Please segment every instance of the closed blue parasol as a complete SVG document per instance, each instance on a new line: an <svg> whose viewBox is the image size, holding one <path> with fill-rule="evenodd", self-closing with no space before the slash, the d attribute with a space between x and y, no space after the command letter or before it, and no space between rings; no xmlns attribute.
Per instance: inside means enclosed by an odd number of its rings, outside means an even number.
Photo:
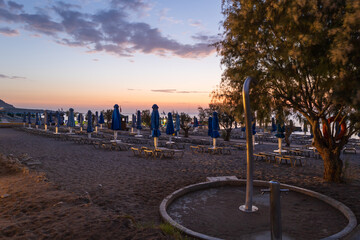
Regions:
<svg viewBox="0 0 360 240"><path fill-rule="evenodd" d="M89 110L87 114L87 132L89 133L93 132L92 121L92 112Z"/></svg>
<svg viewBox="0 0 360 240"><path fill-rule="evenodd" d="M208 136L212 137L212 130L213 132L212 127L212 117L209 117L208 120Z"/></svg>
<svg viewBox="0 0 360 240"><path fill-rule="evenodd" d="M40 124L39 115L40 114L36 113L35 121L35 125L38 127Z"/></svg>
<svg viewBox="0 0 360 240"><path fill-rule="evenodd" d="M74 111L74 110L75 109L71 108L69 110L69 114L68 119L67 126L73 128L71 127L75 127Z"/></svg>
<svg viewBox="0 0 360 240"><path fill-rule="evenodd" d="M272 121L272 125L271 132L273 132L277 131L277 129L274 118L272 118L271 121Z"/></svg>
<svg viewBox="0 0 360 240"><path fill-rule="evenodd" d="M23 123L26 123L26 112L24 112L23 117Z"/></svg>
<svg viewBox="0 0 360 240"><path fill-rule="evenodd" d="M44 111L44 123L45 129L43 130L47 131L48 121L48 112L46 111Z"/></svg>
<svg viewBox="0 0 360 240"><path fill-rule="evenodd" d="M139 109L137 112L136 127L139 131L140 130L142 129L141 122L141 113Z"/></svg>
<svg viewBox="0 0 360 240"><path fill-rule="evenodd" d="M53 122L52 117L52 112L50 112L49 115L48 121L48 125L49 125Z"/></svg>
<svg viewBox="0 0 360 240"><path fill-rule="evenodd" d="M83 119L84 121L82 113L79 113L78 118L79 125L80 127L80 131L82 131L83 123Z"/></svg>
<svg viewBox="0 0 360 240"><path fill-rule="evenodd" d="M121 118L119 110L119 105L117 104L115 104L112 116L112 120L111 129L114 130L114 141L117 141L117 130L121 130Z"/></svg>
<svg viewBox="0 0 360 240"><path fill-rule="evenodd" d="M96 127L100 126L99 123L99 118L98 111L96 111L95 114L95 125Z"/></svg>
<svg viewBox="0 0 360 240"><path fill-rule="evenodd" d="M104 120L103 112L101 112L100 115L99 120L99 124L104 124L105 123Z"/></svg>
<svg viewBox="0 0 360 240"><path fill-rule="evenodd" d="M60 115L60 123L58 124L63 125L64 125L64 113L61 112Z"/></svg>
<svg viewBox="0 0 360 240"><path fill-rule="evenodd" d="M282 140L285 136L284 134L285 130L285 126L281 127L279 123L277 126L277 133L275 135L278 139L278 150L274 150L277 151L278 151L281 155L283 151L282 148Z"/></svg>
<svg viewBox="0 0 360 240"><path fill-rule="evenodd" d="M175 132L174 128L173 119L171 112L169 112L168 115L168 119L166 129L166 134L169 135L170 135L170 143L171 141L171 137Z"/></svg>
<svg viewBox="0 0 360 240"><path fill-rule="evenodd" d="M256 133L256 128L255 121L252 125L252 134L255 135Z"/></svg>
<svg viewBox="0 0 360 240"><path fill-rule="evenodd" d="M219 131L219 127L218 114L217 112L213 112L212 125L212 134L211 136L213 140L213 147L215 150L216 146L216 139L220 136Z"/></svg>
<svg viewBox="0 0 360 240"><path fill-rule="evenodd" d="M31 124L31 114L32 113L28 112L28 124Z"/></svg>
<svg viewBox="0 0 360 240"><path fill-rule="evenodd" d="M56 112L56 120L57 118L56 123L56 127L59 127L61 123L61 117L59 112L57 110Z"/></svg>
<svg viewBox="0 0 360 240"><path fill-rule="evenodd" d="M177 134L176 134L177 136L180 130L180 116L178 113L176 116L176 121L175 126Z"/></svg>
<svg viewBox="0 0 360 240"><path fill-rule="evenodd" d="M132 114L132 126L131 124L132 128L136 128L136 118L135 114Z"/></svg>
<svg viewBox="0 0 360 240"><path fill-rule="evenodd" d="M115 104L114 106L114 110L112 116L112 120L111 129L115 131L117 130L121 130L121 119L120 115L119 108L118 104Z"/></svg>
<svg viewBox="0 0 360 240"><path fill-rule="evenodd" d="M160 118L158 110L159 107L155 104L152 106L153 110L151 116L151 123L152 133L152 137L158 137L162 134L161 133L159 129L160 123Z"/></svg>
<svg viewBox="0 0 360 240"><path fill-rule="evenodd" d="M198 120L195 116L194 119L194 123L193 127L195 128L199 126Z"/></svg>
<svg viewBox="0 0 360 240"><path fill-rule="evenodd" d="M217 112L213 112L212 127L212 138L218 138L220 136L219 131L219 125L218 114Z"/></svg>
<svg viewBox="0 0 360 240"><path fill-rule="evenodd" d="M279 123L278 125L277 123L277 133L274 135L278 138L285 138L284 131L285 133L285 127L283 126L282 128Z"/></svg>

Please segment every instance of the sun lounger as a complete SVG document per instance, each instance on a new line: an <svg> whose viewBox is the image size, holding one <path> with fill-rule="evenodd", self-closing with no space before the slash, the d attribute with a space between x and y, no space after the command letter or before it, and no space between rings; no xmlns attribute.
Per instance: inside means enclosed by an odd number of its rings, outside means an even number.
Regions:
<svg viewBox="0 0 360 240"><path fill-rule="evenodd" d="M223 147L214 147L216 148L211 147L209 149L208 147L208 152L211 154L222 154L223 152Z"/></svg>
<svg viewBox="0 0 360 240"><path fill-rule="evenodd" d="M190 148L191 152L195 154L200 153L200 150L198 146L190 146Z"/></svg>
<svg viewBox="0 0 360 240"><path fill-rule="evenodd" d="M256 153L252 154L255 156L255 160L265 160L266 161L267 160L267 156L263 153L259 152L261 153L254 154Z"/></svg>
<svg viewBox="0 0 360 240"><path fill-rule="evenodd" d="M354 147L345 147L343 150L344 155L346 153L352 153L356 154L356 148Z"/></svg>
<svg viewBox="0 0 360 240"><path fill-rule="evenodd" d="M134 156L141 156L141 149L133 147L131 147L132 153L133 151Z"/></svg>

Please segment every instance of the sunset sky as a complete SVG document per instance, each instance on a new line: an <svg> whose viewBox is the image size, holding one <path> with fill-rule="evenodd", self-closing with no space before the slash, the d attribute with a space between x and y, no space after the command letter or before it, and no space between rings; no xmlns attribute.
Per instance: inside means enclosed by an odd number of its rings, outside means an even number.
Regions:
<svg viewBox="0 0 360 240"><path fill-rule="evenodd" d="M160 111L177 111L196 112L198 106L206 107L210 100L209 93L220 83L221 75L220 58L216 56L215 48L208 45L219 39L221 15L221 0L80 0L64 1L40 0L35 1L23 0L0 0L0 99L17 107L55 109L72 107L79 111L110 109L116 103L121 105L123 112L130 113L137 109L150 109L153 103L159 104Z"/></svg>

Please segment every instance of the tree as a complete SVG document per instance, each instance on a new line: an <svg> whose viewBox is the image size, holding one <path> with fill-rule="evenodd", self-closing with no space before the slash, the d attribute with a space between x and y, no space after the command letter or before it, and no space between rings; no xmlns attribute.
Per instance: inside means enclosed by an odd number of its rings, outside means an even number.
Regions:
<svg viewBox="0 0 360 240"><path fill-rule="evenodd" d="M225 68L222 79L222 84L234 89L233 94L238 96L246 76L253 76L257 81L250 94L257 97L261 96L268 101L260 101L261 107L269 107L269 103L276 103L295 112L301 113L311 125L314 137L314 145L324 161L324 179L328 181L341 182L343 164L340 155L341 150L351 136L360 131L359 115L360 103L360 5L359 1L345 0L272 1L266 0L223 0L222 11L225 17L223 24L223 39L216 44L218 52L222 58L221 63ZM338 139L332 123L328 119L333 116L340 124L346 124L347 130L342 138ZM320 123L324 125L327 135L320 129Z"/></svg>
<svg viewBox="0 0 360 240"><path fill-rule="evenodd" d="M151 123L151 117L150 110L142 110L141 115L141 119L142 121L145 125L150 127Z"/></svg>
<svg viewBox="0 0 360 240"><path fill-rule="evenodd" d="M103 110L104 114L104 117L106 121L108 128L111 128L111 123L112 119L113 109L108 109L106 110L107 111Z"/></svg>
<svg viewBox="0 0 360 240"><path fill-rule="evenodd" d="M180 126L181 128L184 132L184 137L188 137L190 135L188 134L191 127L191 123L192 119L187 113L181 112L180 115Z"/></svg>
<svg viewBox="0 0 360 240"><path fill-rule="evenodd" d="M209 103L209 108L204 109L201 107L198 108L199 113L199 117L201 115L207 116L205 117L209 118L215 110L218 114L218 118L220 127L224 129L224 133L223 137L225 141L229 141L230 140L231 132L233 128L235 121L235 115L236 111L234 111L232 106L231 105L227 105L223 103L211 103L210 105Z"/></svg>

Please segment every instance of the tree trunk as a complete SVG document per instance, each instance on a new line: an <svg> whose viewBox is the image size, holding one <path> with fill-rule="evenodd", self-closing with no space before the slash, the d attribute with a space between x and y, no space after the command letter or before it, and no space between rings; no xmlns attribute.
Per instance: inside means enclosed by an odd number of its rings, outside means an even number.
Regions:
<svg viewBox="0 0 360 240"><path fill-rule="evenodd" d="M340 158L340 151L336 149L321 148L317 148L324 162L324 180L330 182L335 182L339 183L342 182L342 173L343 163L341 159Z"/></svg>
<svg viewBox="0 0 360 240"><path fill-rule="evenodd" d="M230 141L230 138L232 129L226 129L225 133L226 131L226 133L224 141Z"/></svg>
<svg viewBox="0 0 360 240"><path fill-rule="evenodd" d="M183 129L184 131L184 137L189 137L189 129Z"/></svg>

